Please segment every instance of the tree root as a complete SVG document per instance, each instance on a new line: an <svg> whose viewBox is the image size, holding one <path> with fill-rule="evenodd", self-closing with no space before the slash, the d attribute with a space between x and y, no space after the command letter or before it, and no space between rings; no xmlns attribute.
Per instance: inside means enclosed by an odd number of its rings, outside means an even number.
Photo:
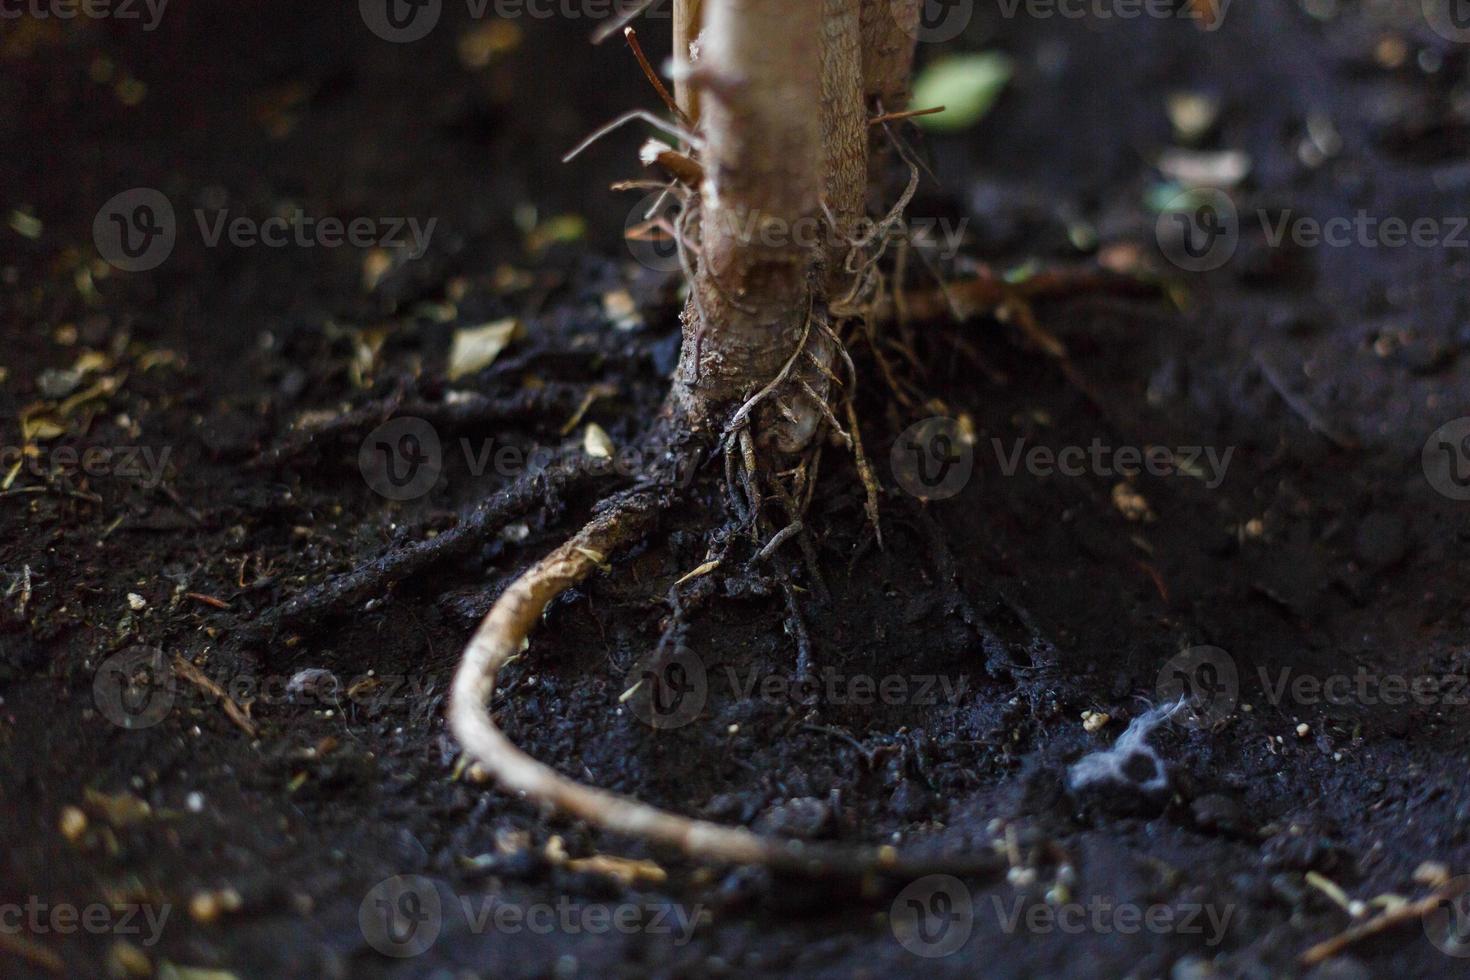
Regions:
<svg viewBox="0 0 1470 980"><path fill-rule="evenodd" d="M559 495L596 477L603 468L600 461L578 453L557 458L546 470L527 475L478 504L458 525L430 540L394 550L367 565L323 583L294 598L259 620L256 629L264 634L286 627L299 627L347 612L350 608L436 565L462 558L473 552L496 528Z"/></svg>
<svg viewBox="0 0 1470 980"><path fill-rule="evenodd" d="M503 789L582 820L604 830L675 847L691 858L720 863L763 866L798 874L824 877L881 874L904 877L932 873L975 873L996 871L998 864L990 852L922 857L901 855L893 846L870 847L812 843L766 837L745 829L680 816L611 792L579 784L535 760L515 746L495 724L488 708L499 672L520 652L550 603L606 563L613 553L641 539L677 498L669 490L635 489L617 496L579 532L523 573L497 600L467 646L451 688L449 718L453 732L467 753L495 778Z"/></svg>
<svg viewBox="0 0 1470 980"><path fill-rule="evenodd" d="M256 459L251 466L262 469L274 469L286 465L308 451L341 437L356 435L395 416L410 416L424 419L437 428L452 430L471 426L501 423L538 423L550 418L565 418L582 409L587 399L610 393L605 386L553 382L537 388L526 388L505 396L491 397L475 393L455 392L445 399L436 401L408 397L401 391L391 396L356 408L320 426L294 431L282 442Z"/></svg>

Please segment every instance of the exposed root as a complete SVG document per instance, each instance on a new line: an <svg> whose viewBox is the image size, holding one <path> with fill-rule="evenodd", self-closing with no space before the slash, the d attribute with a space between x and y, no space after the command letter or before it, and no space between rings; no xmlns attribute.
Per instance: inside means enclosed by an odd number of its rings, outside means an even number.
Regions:
<svg viewBox="0 0 1470 980"><path fill-rule="evenodd" d="M450 430L471 426L513 422L544 424L547 418L562 418L578 410L588 399L609 394L613 390L605 386L552 382L537 388L527 388L506 396L491 397L474 393L455 392L445 399L436 401L408 397L402 392L354 409L320 426L297 430L276 446L259 456L252 465L258 468L273 469L286 465L308 451L343 437L356 435L395 416L420 417L436 427Z"/></svg>
<svg viewBox="0 0 1470 980"><path fill-rule="evenodd" d="M500 670L519 654L550 603L607 562L614 552L642 538L675 499L670 492L644 489L624 492L572 538L525 571L498 599L467 646L451 690L449 716L453 732L466 751L507 790L611 832L675 847L693 859L722 863L766 866L779 870L815 876L889 875L904 876L940 872L959 873L996 871L996 858L987 852L949 856L906 857L890 846L858 847L769 838L744 829L680 816L614 793L580 784L563 776L519 750L494 723L488 708Z"/></svg>
<svg viewBox="0 0 1470 980"><path fill-rule="evenodd" d="M286 627L299 627L347 612L352 607L395 586L436 565L464 557L476 550L496 528L574 487L595 478L603 468L600 461L578 454L556 459L546 470L528 475L481 502L460 524L432 539L392 551L372 563L332 579L301 594L259 620L257 630L267 632Z"/></svg>

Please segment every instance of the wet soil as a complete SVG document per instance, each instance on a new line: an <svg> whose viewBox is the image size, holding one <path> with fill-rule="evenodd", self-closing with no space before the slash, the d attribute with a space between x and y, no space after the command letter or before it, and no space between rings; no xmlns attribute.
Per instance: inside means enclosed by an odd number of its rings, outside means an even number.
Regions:
<svg viewBox="0 0 1470 980"><path fill-rule="evenodd" d="M632 200L605 188L635 170L632 131L565 167L556 158L601 121L651 99L621 45L588 46L588 22L520 20L510 41L452 10L423 42L386 44L350 9L277 3L170 6L154 32L127 21L16 23L0 36L0 129L5 147L0 423L11 446L39 400L61 431L36 436L44 466L22 468L0 499L0 904L131 902L172 910L156 945L121 930L0 934L4 976L105 976L125 939L150 961L255 976L1305 976L1301 953L1353 923L1322 881L1357 899L1425 895L1423 862L1470 871L1468 504L1437 490L1421 459L1431 432L1470 411L1470 250L1453 247L1272 248L1249 218L1235 259L1211 274L1168 276L1170 301L1080 297L1036 310L1071 353L1068 372L995 318L924 328L916 342L933 411L899 409L865 360L864 430L884 484L884 548L873 542L853 465L829 450L811 521L828 596L811 591L803 607L818 668L838 681L812 698L783 689L796 659L778 591L720 586L688 613L685 643L708 671L707 703L692 724L655 732L619 704L631 670L660 640L671 583L703 562L718 466L641 547L556 604L497 700L498 715L518 744L559 770L679 811L819 838L997 855L997 873L966 879L972 934L956 952L926 959L897 939L890 915L906 882L796 882L708 867L540 813L466 777L443 719L443 694L465 638L506 581L576 526L612 479L545 501L504 533L323 625L246 643L252 621L305 589L454 523L510 476L473 472L456 450L432 494L401 504L374 493L358 467L359 438L331 439L284 468L251 465L304 417L325 417L412 386L438 399L455 330L517 315L528 329L492 367L452 386L499 396L538 382L615 384L587 413L620 446L635 446L657 408L676 348L675 283L630 261L620 235ZM1153 262L1155 157L1172 142L1164 102L1177 89L1210 92L1222 110L1205 146L1250 154L1241 212L1451 218L1470 213L1468 54L1411 17L1399 25L1359 8L1323 20L1272 1L1233 9L1218 33L1181 21L1078 22L978 14L958 46L1012 52L1018 74L992 115L967 133L923 141L935 174L914 213L969 219L966 255L997 266L1084 261L1068 228L1087 221L1110 254ZM1151 738L1169 774L1166 793L1069 791L1066 770L1160 700L1160 674L1181 650L1217 647L1239 678L1217 725L1168 721ZM259 219L295 206L312 216L438 219L425 256L385 267L360 248L207 247L191 212L222 207ZM188 659L249 707L245 726L173 673L167 715L132 731L113 723L96 693L99 665L139 644ZM121 274L96 259L91 222L104 201L133 186L162 190L181 216L174 253L151 273ZM966 415L974 433L975 474L957 497L922 505L898 486L889 450L924 414ZM1231 456L1222 478L1006 470L1017 440L1029 447L1206 447ZM358 923L375 885L394 874L432 878L450 909L433 948L409 960L381 956ZM1465 974L1413 921L1349 948L1317 976ZM445 445L575 446L560 417L444 430ZM576 928L476 928L456 900L574 910ZM1167 928L1045 925L1051 903L1166 910ZM164 475L65 466L60 447L150 448ZM586 910L703 911L695 928L597 929ZM668 877L629 885L556 856L655 860ZM1334 703L1279 681L1368 675L1370 687ZM605 296L628 288L643 322L615 324ZM1442 683L1427 700L1384 691L1394 678ZM1338 138L1324 160L1301 146L1326 119ZM897 695L866 696L852 679L898 678ZM88 350L101 355L85 379L58 376ZM86 813L86 829L63 834L65 807ZM195 896L234 890L217 916ZM1083 711L1112 719L1088 732Z"/></svg>

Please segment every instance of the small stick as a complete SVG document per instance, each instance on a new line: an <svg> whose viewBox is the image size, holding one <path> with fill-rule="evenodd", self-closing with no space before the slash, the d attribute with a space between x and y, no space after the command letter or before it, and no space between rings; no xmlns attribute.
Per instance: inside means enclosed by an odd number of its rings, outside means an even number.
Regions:
<svg viewBox="0 0 1470 980"><path fill-rule="evenodd" d="M255 725L228 693L205 674L195 665L176 654L173 663L174 672L204 692L218 699L226 716L238 727L253 739L258 733Z"/></svg>
<svg viewBox="0 0 1470 980"><path fill-rule="evenodd" d="M868 120L868 126L874 126L893 121L898 121L916 117L937 114L946 111L946 106L941 105L936 107L914 110L908 110L885 113Z"/></svg>
<svg viewBox="0 0 1470 980"><path fill-rule="evenodd" d="M1453 899L1465 891L1466 885L1462 880L1445 886L1423 899L1407 903L1385 911L1377 917L1349 928L1341 933L1310 948L1299 958L1302 966L1313 966L1336 955L1351 945L1399 925L1418 920L1438 908L1441 902Z"/></svg>
<svg viewBox="0 0 1470 980"><path fill-rule="evenodd" d="M666 106L686 128L693 130L694 125L685 112L680 108L657 75L645 55L638 40L636 30L631 26L624 28L624 36L647 79Z"/></svg>
<svg viewBox="0 0 1470 980"><path fill-rule="evenodd" d="M640 120L662 129L693 146L700 146L703 142L694 134L686 131L680 127L660 118L649 111L640 109L625 113L599 129L585 139L562 158L562 163L568 163L592 145L615 130L631 122Z"/></svg>

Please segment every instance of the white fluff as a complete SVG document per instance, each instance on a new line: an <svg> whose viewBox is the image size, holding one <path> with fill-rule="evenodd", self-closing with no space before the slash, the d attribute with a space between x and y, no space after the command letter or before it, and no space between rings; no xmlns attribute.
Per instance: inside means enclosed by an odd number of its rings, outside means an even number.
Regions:
<svg viewBox="0 0 1470 980"><path fill-rule="evenodd" d="M1181 704L1177 703L1155 708L1137 717L1111 747L1085 756L1068 769L1068 785L1074 791L1094 784L1109 783L1133 788L1145 793L1161 792L1167 788L1168 782L1163 760L1147 742L1147 738L1155 728L1171 717ZM1152 765L1152 775L1147 779L1141 780L1130 774L1125 766L1136 757L1146 758Z"/></svg>

